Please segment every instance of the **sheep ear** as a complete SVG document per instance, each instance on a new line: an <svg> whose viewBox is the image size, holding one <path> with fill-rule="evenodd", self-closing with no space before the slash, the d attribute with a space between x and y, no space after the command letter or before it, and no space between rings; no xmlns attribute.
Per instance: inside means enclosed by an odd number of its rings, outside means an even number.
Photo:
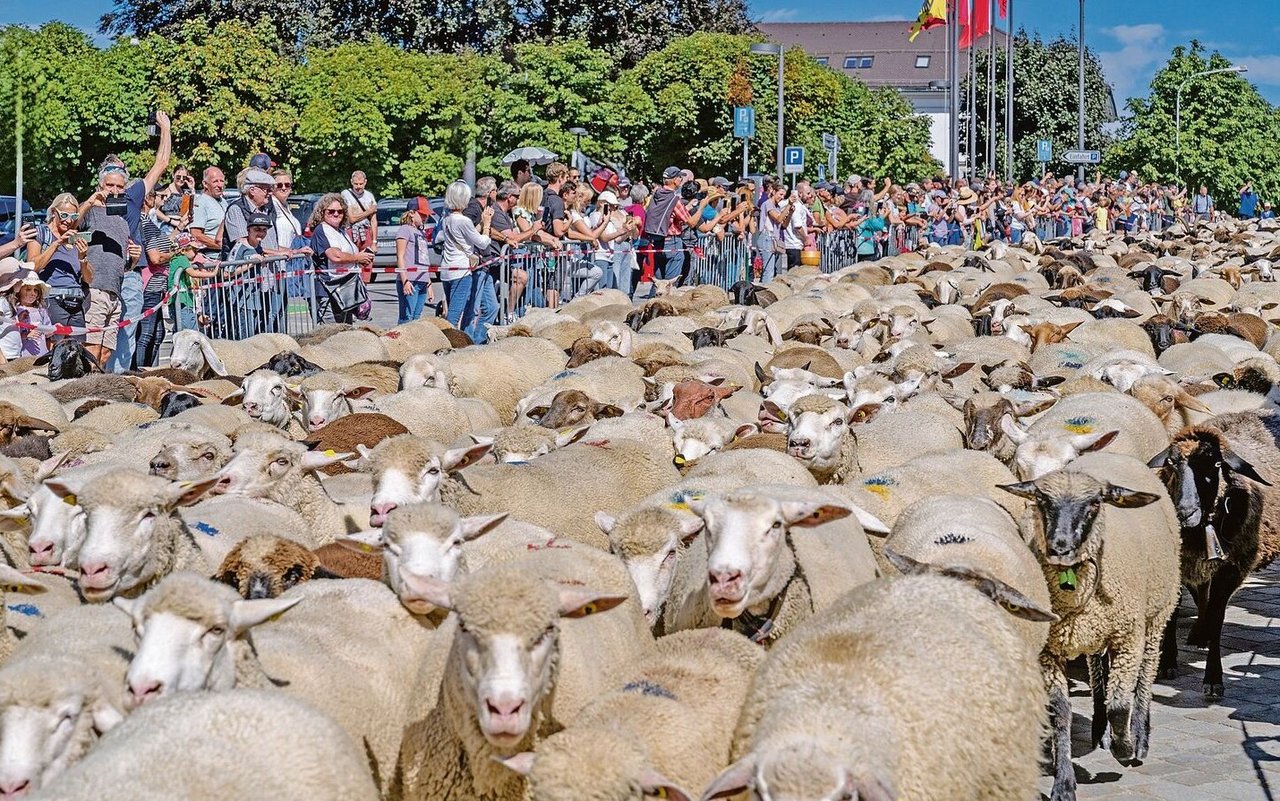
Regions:
<svg viewBox="0 0 1280 801"><path fill-rule="evenodd" d="M855 504L850 504L850 508L853 515L862 527L866 533L887 536L891 531L891 527L877 516Z"/></svg>
<svg viewBox="0 0 1280 801"><path fill-rule="evenodd" d="M702 797L702 801L709 801L713 799L730 797L746 791L754 787L755 782L754 778L755 764L753 755L749 754L733 764L719 774L705 790Z"/></svg>
<svg viewBox="0 0 1280 801"><path fill-rule="evenodd" d="M479 461L489 454L492 449L492 443L478 443L472 446L446 450L441 461L442 470L447 473L463 469Z"/></svg>
<svg viewBox="0 0 1280 801"><path fill-rule="evenodd" d="M1028 433L1017 424L1011 415L1005 413L1000 420L1000 426L1002 433L1014 443L1019 445L1025 442L1028 438Z"/></svg>
<svg viewBox="0 0 1280 801"><path fill-rule="evenodd" d="M17 419L16 423L17 427L25 429L59 432L61 427L37 418L26 415L20 415Z"/></svg>
<svg viewBox="0 0 1280 801"><path fill-rule="evenodd" d="M235 406L240 405L240 399L243 395L244 391L242 386L233 391L227 395L221 400L220 405Z"/></svg>
<svg viewBox="0 0 1280 801"><path fill-rule="evenodd" d="M975 362L965 362L957 365L948 372L944 373L942 377L946 379L951 379L965 374L975 366Z"/></svg>
<svg viewBox="0 0 1280 801"><path fill-rule="evenodd" d="M301 601L301 597L282 598L276 598L245 600L238 600L233 602L229 622L231 630L237 634L241 634L250 629L285 612Z"/></svg>
<svg viewBox="0 0 1280 801"><path fill-rule="evenodd" d="M683 544L687 545L692 542L696 535L703 530L705 524L701 517L691 514L682 514L678 514L679 526L681 534L681 540Z"/></svg>
<svg viewBox="0 0 1280 801"><path fill-rule="evenodd" d="M1148 468L1157 469L1165 466L1174 446L1170 446L1152 457L1147 463Z"/></svg>
<svg viewBox="0 0 1280 801"><path fill-rule="evenodd" d="M767 376L759 362L757 361L754 365L754 373L758 381L762 384L768 380Z"/></svg>
<svg viewBox="0 0 1280 801"><path fill-rule="evenodd" d="M1057 398L1053 397L1038 399L1028 399L1021 401L1014 406L1014 411L1017 416L1024 417L1035 415L1048 409L1057 402Z"/></svg>
<svg viewBox="0 0 1280 801"><path fill-rule="evenodd" d="M609 404L598 404L594 412L594 416L598 418L608 418L619 417L624 414L624 410L615 405Z"/></svg>
<svg viewBox="0 0 1280 801"><path fill-rule="evenodd" d="M201 336L198 341L201 350L210 369L219 376L227 376L228 372L223 362L214 351L212 344L207 337Z"/></svg>
<svg viewBox="0 0 1280 801"><path fill-rule="evenodd" d="M1226 389L1231 389L1236 387L1236 381L1234 375L1228 372L1222 372L1214 375L1212 379L1214 383L1221 388Z"/></svg>
<svg viewBox="0 0 1280 801"><path fill-rule="evenodd" d="M874 403L869 403L850 410L846 421L850 424L866 423L875 418L882 409L882 404Z"/></svg>
<svg viewBox="0 0 1280 801"><path fill-rule="evenodd" d="M547 414L550 408L548 405L539 405L526 411L525 416L533 420L538 420Z"/></svg>
<svg viewBox="0 0 1280 801"><path fill-rule="evenodd" d="M834 504L827 504L816 502L792 501L784 501L780 504L783 518L790 526L801 527L812 527L820 525L847 517L853 512L850 508Z"/></svg>
<svg viewBox="0 0 1280 801"><path fill-rule="evenodd" d="M752 423L746 423L738 426L735 430L733 436L733 440L740 439L755 434L759 429L759 425Z"/></svg>
<svg viewBox="0 0 1280 801"><path fill-rule="evenodd" d="M1039 497L1039 491L1036 485L1033 481L1024 481L1011 484L1001 485L996 485L998 489L1003 490L1012 494L1030 501L1036 501Z"/></svg>
<svg viewBox="0 0 1280 801"><path fill-rule="evenodd" d="M1108 484L1103 494L1103 500L1110 505L1120 508L1140 508L1155 502L1161 497L1157 494L1132 490L1119 486Z"/></svg>
<svg viewBox="0 0 1280 801"><path fill-rule="evenodd" d="M884 559L904 576L919 575L931 572L931 565L900 553L889 547L884 547L883 552Z"/></svg>
<svg viewBox="0 0 1280 801"><path fill-rule="evenodd" d="M782 408L772 401L766 400L762 402L759 414L759 418L764 421L773 423L784 424L788 422L788 414Z"/></svg>
<svg viewBox="0 0 1280 801"><path fill-rule="evenodd" d="M713 391L719 400L727 399L743 388L735 384L729 384L722 386L718 386Z"/></svg>
<svg viewBox="0 0 1280 801"><path fill-rule="evenodd" d="M936 574L966 582L985 595L1015 617L1034 622L1056 622L1059 617L1004 582L980 570L964 567L932 565L909 557L885 547L884 558L904 575Z"/></svg>
<svg viewBox="0 0 1280 801"><path fill-rule="evenodd" d="M1082 434L1071 437L1071 445L1080 453L1098 451L1110 444L1119 434L1118 429L1097 434Z"/></svg>
<svg viewBox="0 0 1280 801"><path fill-rule="evenodd" d="M379 528L360 531L337 537L334 542L340 546L361 553L380 553L385 546L385 539L383 530Z"/></svg>
<svg viewBox="0 0 1280 801"><path fill-rule="evenodd" d="M685 791L661 774L651 769L645 769L636 777L644 795L665 799L669 801L692 801L692 799Z"/></svg>
<svg viewBox="0 0 1280 801"><path fill-rule="evenodd" d="M855 775L847 772L845 780L845 791L848 797L855 798L859 801L897 801L898 797L886 783L881 778Z"/></svg>
<svg viewBox="0 0 1280 801"><path fill-rule="evenodd" d="M27 504L23 502L9 509L0 510L0 519L15 520L15 521L24 522L28 520L30 516L30 510Z"/></svg>
<svg viewBox="0 0 1280 801"><path fill-rule="evenodd" d="M301 464L302 470L317 470L351 458L355 453L351 452L336 452L330 449L323 451L308 451L303 454Z"/></svg>
<svg viewBox="0 0 1280 801"><path fill-rule="evenodd" d="M594 520L596 524L604 534L608 535L612 532L616 525L617 521L615 517L604 511L597 511L594 516Z"/></svg>
<svg viewBox="0 0 1280 801"><path fill-rule="evenodd" d="M48 588L39 579L32 575L25 574L10 566L0 563L0 587L9 592L25 591L30 592L43 592Z"/></svg>
<svg viewBox="0 0 1280 801"><path fill-rule="evenodd" d="M491 531L508 518L509 513L498 513L500 514L464 517L460 521L460 529L464 540L473 540Z"/></svg>
<svg viewBox="0 0 1280 801"><path fill-rule="evenodd" d="M1084 323L1080 322L1075 322L1060 326L1059 327L1059 332L1064 336L1070 333Z"/></svg>
<svg viewBox="0 0 1280 801"><path fill-rule="evenodd" d="M92 704L91 711L94 728L101 736L123 722L125 716L117 707L104 698L99 698Z"/></svg>
<svg viewBox="0 0 1280 801"><path fill-rule="evenodd" d="M524 751L505 758L497 756L491 756L493 760L503 765L514 772L526 777L530 775L532 770L535 754L531 751Z"/></svg>
<svg viewBox="0 0 1280 801"><path fill-rule="evenodd" d="M1225 450L1222 454L1223 462L1229 467L1232 472L1250 479L1265 486L1270 486L1270 482L1262 478L1253 466L1235 453L1229 450Z"/></svg>
<svg viewBox="0 0 1280 801"><path fill-rule="evenodd" d="M579 618L609 610L619 605L627 600L628 596L624 595L615 595L593 592L573 587L559 586L560 606L560 616L568 618Z"/></svg>
<svg viewBox="0 0 1280 801"><path fill-rule="evenodd" d="M558 433L555 439L556 448L561 448L578 441L583 438L591 427L588 425Z"/></svg>
<svg viewBox="0 0 1280 801"><path fill-rule="evenodd" d="M212 490L220 481L220 477L212 477L198 481L184 481L171 483L166 494L166 506L171 509L178 507L192 506Z"/></svg>

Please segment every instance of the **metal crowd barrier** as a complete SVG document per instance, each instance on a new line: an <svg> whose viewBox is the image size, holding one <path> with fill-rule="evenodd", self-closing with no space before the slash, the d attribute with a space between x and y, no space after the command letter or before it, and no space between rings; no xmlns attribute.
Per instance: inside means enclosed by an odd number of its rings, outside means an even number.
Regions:
<svg viewBox="0 0 1280 801"><path fill-rule="evenodd" d="M205 264L204 269L215 269L215 278L192 282L197 329L213 338L242 339L262 333L306 334L330 315L329 299L313 270L309 257L233 261ZM170 318L175 321L174 330L185 324L176 295L170 302Z"/></svg>

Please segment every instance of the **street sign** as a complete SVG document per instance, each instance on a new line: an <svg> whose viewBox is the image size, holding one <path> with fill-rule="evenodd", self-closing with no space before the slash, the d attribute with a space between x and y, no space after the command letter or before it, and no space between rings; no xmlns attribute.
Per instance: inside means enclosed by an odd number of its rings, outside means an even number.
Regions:
<svg viewBox="0 0 1280 801"><path fill-rule="evenodd" d="M1050 140L1046 139L1037 140L1036 156L1036 160L1040 162L1047 162L1052 161L1052 144Z"/></svg>
<svg viewBox="0 0 1280 801"><path fill-rule="evenodd" d="M1094 150L1073 150L1064 152L1063 158L1066 162L1076 164L1099 164L1101 161L1101 155L1100 151Z"/></svg>
<svg viewBox="0 0 1280 801"><path fill-rule="evenodd" d="M755 136L755 119L754 108L750 106L734 107L734 136L737 138L751 138Z"/></svg>
<svg viewBox="0 0 1280 801"><path fill-rule="evenodd" d="M786 147L784 150L784 172L788 174L802 173L804 170L804 147Z"/></svg>
<svg viewBox="0 0 1280 801"><path fill-rule="evenodd" d="M839 147L839 138L836 134L822 133L822 145L825 150L830 151L838 151Z"/></svg>

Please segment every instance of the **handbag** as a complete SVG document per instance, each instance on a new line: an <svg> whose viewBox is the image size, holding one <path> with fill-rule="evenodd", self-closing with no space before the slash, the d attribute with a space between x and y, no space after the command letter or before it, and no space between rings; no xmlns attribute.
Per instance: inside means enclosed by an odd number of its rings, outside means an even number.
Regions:
<svg viewBox="0 0 1280 801"><path fill-rule="evenodd" d="M359 273L351 273L331 279L321 279L329 296L333 307L344 314L352 312L369 302L367 288Z"/></svg>

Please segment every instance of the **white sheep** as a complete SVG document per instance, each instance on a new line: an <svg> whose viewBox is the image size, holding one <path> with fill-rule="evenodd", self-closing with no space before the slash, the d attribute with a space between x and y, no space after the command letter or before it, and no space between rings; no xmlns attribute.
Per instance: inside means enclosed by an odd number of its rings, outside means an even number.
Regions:
<svg viewBox="0 0 1280 801"><path fill-rule="evenodd" d="M1169 435L1162 421L1140 401L1128 395L1107 392L1103 393L1085 393L1065 397L1044 413L1027 429L1023 430L1007 415L1001 419L1002 432L1018 445L1014 459L1015 471L1024 480L1033 479L1066 465L1081 454L1107 447L1109 452L1126 454L1145 461L1168 447Z"/></svg>
<svg viewBox="0 0 1280 801"><path fill-rule="evenodd" d="M759 800L856 798L871 801L936 798L1024 799L1034 795L1045 712L1044 689L1035 663L1027 659L1017 633L993 599L1016 614L1043 617L1045 613L995 580L969 582L935 574L877 580L856 588L777 645L755 676L734 736L733 763L704 791L703 798L725 797L746 791Z"/></svg>
<svg viewBox="0 0 1280 801"><path fill-rule="evenodd" d="M367 769L364 751L329 718L308 705L274 691L246 691L234 693L189 693L148 706L111 731L86 758L52 783L38 797L63 801L136 801L141 798L305 798L329 801L375 801L379 796Z"/></svg>
<svg viewBox="0 0 1280 801"><path fill-rule="evenodd" d="M239 388L224 399L224 403L239 398L240 407L248 417L283 430L288 430L295 411L301 406L302 400L297 387L289 385L283 376L271 369L259 369L245 376Z"/></svg>
<svg viewBox="0 0 1280 801"><path fill-rule="evenodd" d="M259 334L241 341L213 340L195 330L187 329L174 334L169 366L190 371L200 377L235 375L243 376L262 366L275 354L287 350L298 350L298 343L291 337L284 334L270 333Z"/></svg>
<svg viewBox="0 0 1280 801"><path fill-rule="evenodd" d="M453 443L473 432L499 428L501 424L496 411L486 401L467 397L456 397L446 390L421 387L405 390L378 398L373 411L378 411L400 422L412 433L447 443Z"/></svg>
<svg viewBox="0 0 1280 801"><path fill-rule="evenodd" d="M406 359L401 372L401 389L407 389L424 386L446 389L456 396L486 400L495 408L502 423L508 425L515 421L517 404L523 396L552 376L562 371L566 362L566 353L547 340L535 337L512 337L479 348L465 348L439 356L420 354Z"/></svg>
<svg viewBox="0 0 1280 801"><path fill-rule="evenodd" d="M709 596L713 612L758 643L772 644L812 614L820 612L846 590L875 578L879 573L864 531L850 507L821 488L800 488L782 485L760 485L687 499L690 510L704 521L706 531Z"/></svg>

